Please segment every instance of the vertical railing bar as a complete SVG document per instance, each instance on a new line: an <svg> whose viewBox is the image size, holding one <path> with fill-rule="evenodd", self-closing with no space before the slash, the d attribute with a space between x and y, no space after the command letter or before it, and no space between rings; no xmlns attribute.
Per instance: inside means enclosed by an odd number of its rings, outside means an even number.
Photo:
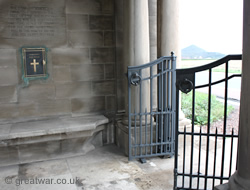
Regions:
<svg viewBox="0 0 250 190"><path fill-rule="evenodd" d="M215 184L216 167L216 159L217 149L217 145L218 131L216 126L215 139L215 141L214 150L215 148L214 153L214 160L213 175L213 188Z"/></svg>
<svg viewBox="0 0 250 190"><path fill-rule="evenodd" d="M171 139L173 138L169 135L173 135L171 133L171 128L173 120L172 118L171 120L172 116L172 108L171 108L173 103L171 102L172 96L172 92L173 88L172 84L173 78L170 77L172 77L171 72L172 65L170 64L173 64L173 60L172 59L168 61L168 104L167 109L169 112L168 117L168 121L167 126L168 124L168 130L167 141L170 142L170 138ZM172 146L172 143L171 144Z"/></svg>
<svg viewBox="0 0 250 190"><path fill-rule="evenodd" d="M158 106L157 109L158 112L156 116L156 132L155 136L156 136L155 142L157 143L159 142L160 124L159 124L161 121L160 115L161 109L161 104L162 100L161 96L162 86L161 82L162 83L161 79L162 75L162 61L158 63L157 68L158 70L157 75L158 73L157 80L157 84L158 88L157 93L158 98L156 99L158 100L157 105ZM159 147L157 144L156 149L156 153L160 152L159 151Z"/></svg>
<svg viewBox="0 0 250 190"><path fill-rule="evenodd" d="M164 104L163 100L164 98L163 99L164 95L164 75L166 74L163 74L164 70L163 67L164 69L164 60L161 65L161 73L162 71L161 78L161 89L162 87L161 94L161 111L160 115L161 113L160 118L161 116L160 125L160 143L161 141L160 148L160 152L162 155L162 150L163 146L162 148L163 144L162 146L163 138L163 118Z"/></svg>
<svg viewBox="0 0 250 190"><path fill-rule="evenodd" d="M156 117L156 133L155 131L156 135L155 133L156 138L155 139L155 143L159 142L158 141L158 133L159 129L158 131L159 125L159 114L157 114ZM156 148L155 152L156 150L156 154L158 150L157 151L158 147L158 146L157 144L155 148Z"/></svg>
<svg viewBox="0 0 250 190"><path fill-rule="evenodd" d="M201 139L202 135L202 133L201 135L202 131L200 126L199 142L199 149L198 164L198 174L197 185L197 189L199 189L200 175L200 168L201 162L200 164L201 160L201 151L202 137Z"/></svg>
<svg viewBox="0 0 250 190"><path fill-rule="evenodd" d="M225 65L226 68L224 69L226 70L225 73L225 87L224 104L224 119L223 136L223 145L222 152L221 169L221 178L220 182L221 184L223 183L224 171L224 167L225 151L225 142L226 144L225 139L226 132L227 118L227 106L228 90L228 60Z"/></svg>
<svg viewBox="0 0 250 190"><path fill-rule="evenodd" d="M205 180L204 189L207 189L207 178L208 172L209 156L209 147L210 131L210 127L211 111L211 91L212 75L212 70L210 67L209 72L209 85L208 102L208 118L207 135L208 133L207 137L207 141L206 154L206 161L205 176Z"/></svg>
<svg viewBox="0 0 250 190"><path fill-rule="evenodd" d="M176 148L175 146L175 140L178 141L175 137L175 131L176 133L175 129L176 125L175 126L176 118L176 113L175 115L176 111L176 92L177 90L175 85L176 83L176 59L172 53L172 105L173 103L172 108L172 116L173 118L171 126L172 133L171 140L172 143L170 144L172 145L171 148L171 152L174 153L175 149L175 147L177 150L177 146Z"/></svg>
<svg viewBox="0 0 250 190"><path fill-rule="evenodd" d="M183 169L182 170L184 175L185 173L185 164L186 150L186 126L184 126L184 136L183 151ZM182 187L183 189L185 184L184 183L185 177L183 174L182 179L183 177L182 182Z"/></svg>
<svg viewBox="0 0 250 190"><path fill-rule="evenodd" d="M167 78L167 68L168 60L164 60L164 64L163 68L164 73L163 82L163 89L164 87L163 94L163 118L162 122L163 120L162 127L162 136L163 136L162 140L162 144L166 142L167 134L168 116L169 115L165 113L167 110L167 97L168 93ZM162 152L160 153L165 153L166 151L166 146L168 145L164 144L162 147Z"/></svg>
<svg viewBox="0 0 250 190"><path fill-rule="evenodd" d="M132 158L132 150L130 149L132 149L131 145L132 147L131 136L131 86L129 78L130 80L130 73L128 70L128 125L129 129L128 134L129 132L128 136L129 146L129 160L133 159Z"/></svg>
<svg viewBox="0 0 250 190"><path fill-rule="evenodd" d="M175 102L176 110L175 119L176 117L175 124L175 151L174 149L175 153L174 168L174 188L177 188L177 177L178 164L179 158L178 160L179 147L178 149L179 141L179 118L178 120L179 116L179 90L180 89L176 88L176 98ZM178 77L177 74L176 74L176 78ZM175 74L176 72L175 70L174 72Z"/></svg>
<svg viewBox="0 0 250 190"><path fill-rule="evenodd" d="M191 190L192 181L193 165L193 153L194 149L193 151L194 147L194 134L193 136L194 130L194 125L195 109L195 88L193 88L193 93L192 91L193 95L192 108L192 129L191 134L192 132L191 143L191 148L190 163L190 180L189 187ZM195 73L193 76L194 86L195 84Z"/></svg>
<svg viewBox="0 0 250 190"><path fill-rule="evenodd" d="M153 119L152 121L153 114L152 116L153 108L152 110L153 104L153 96L152 98L153 94L153 80L152 76L153 74L152 65L150 68L150 153L152 156L152 145L153 141L152 143L153 137L152 139L153 135Z"/></svg>
<svg viewBox="0 0 250 190"><path fill-rule="evenodd" d="M140 156L142 156L142 84L141 82L139 89L139 103L140 101L139 108L140 123L140 146L139 144L140 150ZM142 76L142 70L139 70L139 75Z"/></svg>
<svg viewBox="0 0 250 190"><path fill-rule="evenodd" d="M231 135L231 148L230 152L231 150L230 155L230 163L229 174L229 178L231 176L232 168L232 164L233 150L234 135L234 128L232 128Z"/></svg>
<svg viewBox="0 0 250 190"><path fill-rule="evenodd" d="M147 145L147 108L145 108L145 145ZM147 146L145 146L145 155L147 155Z"/></svg>
<svg viewBox="0 0 250 190"><path fill-rule="evenodd" d="M134 139L135 143L133 144L137 145L137 130L136 121L137 117L136 108L134 111L135 115L134 120L134 136L135 134ZM137 154L137 147L135 146L134 150L135 148L135 157Z"/></svg>

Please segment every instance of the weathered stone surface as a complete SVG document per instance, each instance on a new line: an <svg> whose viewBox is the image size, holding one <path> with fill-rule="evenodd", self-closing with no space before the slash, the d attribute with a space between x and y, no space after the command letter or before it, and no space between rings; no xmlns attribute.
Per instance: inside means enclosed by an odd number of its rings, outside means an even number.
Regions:
<svg viewBox="0 0 250 190"><path fill-rule="evenodd" d="M0 21L2 28L0 35L0 46L4 48L9 46L14 47L19 47L25 45L34 46L38 44L46 44L47 47L53 47L66 44L66 31L65 22L66 24L65 15L65 0L59 1L52 1L48 0L40 1L32 1L22 0L18 1L12 0L7 1L1 1L0 4L1 9L0 16Z"/></svg>
<svg viewBox="0 0 250 190"><path fill-rule="evenodd" d="M57 141L53 142L48 142L38 143L27 145L19 145L19 155L20 163L26 163L39 161L51 159L53 155L53 157L57 158L60 156L61 152L60 145L60 141Z"/></svg>
<svg viewBox="0 0 250 190"><path fill-rule="evenodd" d="M66 99L67 100L64 99L60 100L41 100L37 102L36 101L37 111L37 116L40 117L47 117L61 115L68 115L72 112L71 111L70 101Z"/></svg>
<svg viewBox="0 0 250 190"><path fill-rule="evenodd" d="M92 97L90 98L72 99L71 101L72 109L72 114L83 113L100 112L105 110L105 98L103 97Z"/></svg>
<svg viewBox="0 0 250 190"><path fill-rule="evenodd" d="M18 84L18 78L17 67L15 66L11 67L0 67L0 85L13 85Z"/></svg>
<svg viewBox="0 0 250 190"><path fill-rule="evenodd" d="M96 95L111 95L115 94L115 85L114 81L99 81L95 82L92 82L93 94Z"/></svg>
<svg viewBox="0 0 250 190"><path fill-rule="evenodd" d="M113 32L104 32L104 46L114 46L115 44L115 33Z"/></svg>
<svg viewBox="0 0 250 190"><path fill-rule="evenodd" d="M18 116L19 114L18 106L17 104L13 104L9 103L10 104L0 104L0 120L8 119L12 119Z"/></svg>
<svg viewBox="0 0 250 190"><path fill-rule="evenodd" d="M16 66L16 50L14 49L0 49L0 66Z"/></svg>
<svg viewBox="0 0 250 190"><path fill-rule="evenodd" d="M102 4L102 12L105 14L113 14L114 12L114 4L115 4L114 0L101 0Z"/></svg>
<svg viewBox="0 0 250 190"><path fill-rule="evenodd" d="M62 48L58 48L56 49L52 49L52 53L53 65L63 65L82 64L86 64L90 62L89 53L89 49L85 48L81 49Z"/></svg>
<svg viewBox="0 0 250 190"><path fill-rule="evenodd" d="M112 48L92 48L91 51L91 59L92 63L101 63L114 62L115 60L115 56L114 49Z"/></svg>
<svg viewBox="0 0 250 190"><path fill-rule="evenodd" d="M66 13L79 14L102 14L100 13L109 14L113 14L113 0L67 0L66 9Z"/></svg>
<svg viewBox="0 0 250 190"><path fill-rule="evenodd" d="M76 66L78 65L73 65L71 66L71 70L72 80L75 81L82 81L99 80L104 79L104 65L102 64L85 64L87 65Z"/></svg>
<svg viewBox="0 0 250 190"><path fill-rule="evenodd" d="M149 22L150 28L149 32L150 34L149 33L150 39L150 47L155 46L156 48L157 44L157 20L156 16L153 16L149 17Z"/></svg>
<svg viewBox="0 0 250 190"><path fill-rule="evenodd" d="M24 88L20 88L19 93L19 101L22 102L35 102L40 99L54 99L55 97L55 86L52 84L30 84L29 86Z"/></svg>
<svg viewBox="0 0 250 190"><path fill-rule="evenodd" d="M16 87L17 89L16 85L13 85L9 86L0 86L0 102L17 102L17 92Z"/></svg>
<svg viewBox="0 0 250 190"><path fill-rule="evenodd" d="M102 46L103 44L103 32L99 32L81 31L69 31L69 42L70 46L75 47L91 47Z"/></svg>
<svg viewBox="0 0 250 190"><path fill-rule="evenodd" d="M90 30L113 30L114 28L114 24L113 20L114 20L112 16L102 16L104 15L100 16L98 16L94 15L90 16L90 26L89 24Z"/></svg>
<svg viewBox="0 0 250 190"><path fill-rule="evenodd" d="M85 30L89 29L89 17L88 15L72 14L68 14L67 17L67 21L68 29L71 30Z"/></svg>
<svg viewBox="0 0 250 190"><path fill-rule="evenodd" d="M15 147L1 147L0 150L0 166L8 165L12 165L17 164L19 163L18 154L18 149Z"/></svg>
<svg viewBox="0 0 250 190"><path fill-rule="evenodd" d="M12 124L2 124L1 126L0 124L0 139L3 139L1 137L4 136L9 135L11 128ZM4 143L0 142L0 146L4 146Z"/></svg>
<svg viewBox="0 0 250 190"><path fill-rule="evenodd" d="M30 144L38 142L47 142L50 138L50 141L75 138L82 137L87 137L91 136L96 132L104 129L104 125L108 123L109 121L105 116L101 115L93 115L95 116L71 117L71 116L59 118L48 118L41 120L32 120L24 122L18 122L11 124L4 124L0 125L0 131L3 132L0 137L2 141L1 144L3 147L3 140L14 140L18 139L18 141L11 142L11 145ZM55 139L55 135L59 135Z"/></svg>
<svg viewBox="0 0 250 190"><path fill-rule="evenodd" d="M54 81L59 82L67 82L71 81L71 75L70 66L54 66L53 71L53 77Z"/></svg>
<svg viewBox="0 0 250 190"><path fill-rule="evenodd" d="M105 79L114 79L115 77L115 68L114 64L105 64Z"/></svg>
<svg viewBox="0 0 250 190"><path fill-rule="evenodd" d="M20 165L19 170L19 177L23 179L31 179L43 177L47 177L52 176L65 174L69 172L68 170L67 163L65 160L50 160L52 161L43 162L39 162L35 163L27 164Z"/></svg>
<svg viewBox="0 0 250 190"><path fill-rule="evenodd" d="M105 97L103 96L99 96L101 97L82 98L76 99L72 99L71 103L72 105L72 112L73 114L80 113L99 112L104 111L105 109Z"/></svg>
<svg viewBox="0 0 250 190"><path fill-rule="evenodd" d="M41 100L43 99L41 99L34 102L25 102L17 104L16 104L14 108L11 108L16 110L16 113L14 112L15 115L13 117L10 113L6 115L4 115L5 117L3 118L12 118L12 117L19 120L21 119L26 120L32 118L49 117L63 115L69 115L71 114L71 110L70 101L66 99L58 100L48 99Z"/></svg>
<svg viewBox="0 0 250 190"><path fill-rule="evenodd" d="M157 0L149 0L149 16L157 16Z"/></svg>
<svg viewBox="0 0 250 190"><path fill-rule="evenodd" d="M107 96L106 99L106 110L109 111L116 111L116 97L114 96Z"/></svg>
<svg viewBox="0 0 250 190"><path fill-rule="evenodd" d="M91 94L91 83L89 82L76 82L72 83L58 84L56 86L56 97L59 98L76 98L89 97Z"/></svg>

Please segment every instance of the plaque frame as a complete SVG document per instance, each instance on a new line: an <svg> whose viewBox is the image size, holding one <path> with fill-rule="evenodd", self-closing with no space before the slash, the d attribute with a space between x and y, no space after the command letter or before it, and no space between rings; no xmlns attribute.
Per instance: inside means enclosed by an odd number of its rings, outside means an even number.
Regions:
<svg viewBox="0 0 250 190"><path fill-rule="evenodd" d="M48 48L39 46L40 47L24 47L20 48L21 53L22 57L22 78L26 84L30 80L42 79L46 79L48 78L47 67L47 49ZM33 62L31 61L32 59L33 61ZM33 59L32 57L33 55Z"/></svg>

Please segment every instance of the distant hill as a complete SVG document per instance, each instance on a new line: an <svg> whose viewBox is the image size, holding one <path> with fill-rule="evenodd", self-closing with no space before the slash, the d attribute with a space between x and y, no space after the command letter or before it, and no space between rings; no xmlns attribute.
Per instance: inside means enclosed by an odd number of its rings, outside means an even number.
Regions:
<svg viewBox="0 0 250 190"><path fill-rule="evenodd" d="M187 47L183 49L182 48L181 54L182 52L182 59L219 59L225 56L226 55L216 52L208 52L201 48L194 45L192 45Z"/></svg>

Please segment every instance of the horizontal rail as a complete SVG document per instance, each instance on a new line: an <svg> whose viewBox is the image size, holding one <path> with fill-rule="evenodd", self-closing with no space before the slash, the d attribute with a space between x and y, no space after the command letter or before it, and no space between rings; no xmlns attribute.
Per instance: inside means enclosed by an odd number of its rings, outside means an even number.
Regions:
<svg viewBox="0 0 250 190"><path fill-rule="evenodd" d="M204 71L221 65L228 61L233 60L242 60L242 55L240 54L236 54L238 55L228 55L224 57L209 64L208 64L201 66L191 68L181 69L176 69L176 71L177 75L188 74L192 74L192 73Z"/></svg>
<svg viewBox="0 0 250 190"><path fill-rule="evenodd" d="M175 60L176 58L176 56L163 56L154 61L144 64L137 66L128 66L128 70L138 70L154 66L155 65L160 64L158 63L166 60L173 59Z"/></svg>

